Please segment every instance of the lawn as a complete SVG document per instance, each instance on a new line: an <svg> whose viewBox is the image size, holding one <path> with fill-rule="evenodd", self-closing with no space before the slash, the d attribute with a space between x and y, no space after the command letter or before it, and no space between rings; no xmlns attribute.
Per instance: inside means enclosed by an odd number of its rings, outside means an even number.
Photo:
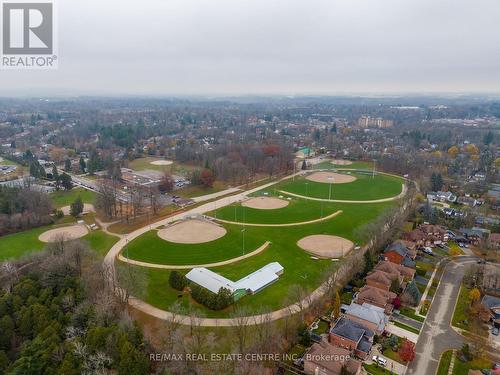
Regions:
<svg viewBox="0 0 500 375"><path fill-rule="evenodd" d="M470 289L467 288L463 285L461 285L459 295L457 299L457 303L453 314L452 321L452 325L459 328L467 330L469 326L464 322L468 320L467 311L471 303L469 296Z"/></svg>
<svg viewBox="0 0 500 375"><path fill-rule="evenodd" d="M203 186L192 186L190 185L175 191L172 193L186 198L191 198L211 194L219 192L224 190L229 187L222 182L216 181L213 186L208 188Z"/></svg>
<svg viewBox="0 0 500 375"><path fill-rule="evenodd" d="M373 200L394 197L401 193L404 180L398 177L390 176L381 174L377 174L374 178L369 174L354 172L351 174L358 179L350 183L332 184L331 193L332 199L339 200ZM298 177L294 179L288 179L276 185L276 189L292 193L316 198L327 199L329 196L330 184L310 181L303 177Z"/></svg>
<svg viewBox="0 0 500 375"><path fill-rule="evenodd" d="M377 375L381 375L394 374L389 370L385 368L379 366L375 364L363 364L363 368L370 374Z"/></svg>
<svg viewBox="0 0 500 375"><path fill-rule="evenodd" d="M13 258L18 258L43 249L45 245L37 239L39 235L47 230L51 229L50 225L29 230L0 237L0 262Z"/></svg>
<svg viewBox="0 0 500 375"><path fill-rule="evenodd" d="M492 365L491 361L487 359L475 359L471 361L467 362L463 362L457 358L455 360L453 371L453 375L468 375L469 370L474 370L491 369Z"/></svg>
<svg viewBox="0 0 500 375"><path fill-rule="evenodd" d="M418 334L421 332L417 329L412 327L396 321L394 321L393 324L398 327L406 330L410 332L412 332L416 334Z"/></svg>
<svg viewBox="0 0 500 375"><path fill-rule="evenodd" d="M94 200L96 193L86 189L80 188L75 188L68 191L64 190L55 191L49 194L54 206L58 208L64 207L69 205L75 201L78 196L82 199L83 203L88 203L92 204Z"/></svg>
<svg viewBox="0 0 500 375"><path fill-rule="evenodd" d="M104 257L109 250L119 239L118 237L110 235L106 233L101 230L95 230L90 233L82 239L89 243L90 248L94 250L97 254Z"/></svg>
<svg viewBox="0 0 500 375"><path fill-rule="evenodd" d="M448 370L451 362L453 352L452 350L448 350L444 352L443 352L441 356L438 369L436 375L446 375L448 374Z"/></svg>
<svg viewBox="0 0 500 375"><path fill-rule="evenodd" d="M371 205L351 205L342 220L332 219L328 221L283 229L268 227L247 227L245 240L250 252L267 240L271 241L272 245L261 253L243 261L220 267L213 268L214 271L232 280L236 280L271 262L278 261L284 268L284 273L277 282L254 295L245 297L238 301L238 305L254 310L261 308L277 309L293 301L283 302L294 296L287 297L288 292L293 285L299 285L309 292L318 286L328 266L333 266L330 260L314 260L295 244L300 238L314 234L335 234L358 242L355 229L361 225L376 218L390 203ZM174 254L165 255L166 249L174 247L158 237L152 232L146 234L133 241L129 246L129 256L146 260L161 259L170 263L179 264L210 262L241 255L240 232L241 226L226 226L229 233L220 239L210 243L186 246L175 244L175 248L182 249ZM168 286L169 271L160 269L148 269L141 267L134 267L144 274L149 286L137 296L155 306L167 310L175 301L179 301L184 307L194 307L211 317L226 317L232 308L222 311L210 311L199 306L190 300L189 296L181 294ZM155 251L150 254L146 254L146 249ZM133 245L133 254L130 253Z"/></svg>

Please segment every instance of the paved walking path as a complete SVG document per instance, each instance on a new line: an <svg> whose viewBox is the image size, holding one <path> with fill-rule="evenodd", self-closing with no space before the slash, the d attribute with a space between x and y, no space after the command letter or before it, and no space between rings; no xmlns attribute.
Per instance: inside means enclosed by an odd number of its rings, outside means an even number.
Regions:
<svg viewBox="0 0 500 375"><path fill-rule="evenodd" d="M241 189L239 188L233 187L235 188L229 188L215 193L194 197L191 199L196 203L202 202L214 199L226 195L235 193L241 191Z"/></svg>
<svg viewBox="0 0 500 375"><path fill-rule="evenodd" d="M405 184L402 184L402 189L401 193L396 196L391 197L387 198L372 200L342 200L317 198L308 196L301 195L282 190L278 190L280 193L304 199L324 202L337 203L346 203L367 204L380 203L392 201L399 199L405 195L407 189Z"/></svg>
<svg viewBox="0 0 500 375"><path fill-rule="evenodd" d="M165 269L189 269L197 267L203 267L207 268L221 266L237 262L256 255L268 248L271 242L267 241L265 243L255 250L247 254L234 258L224 261L213 263L206 264L186 265L168 265L151 263L139 261L131 259L124 257L120 252L118 259L123 262L139 266L152 268Z"/></svg>
<svg viewBox="0 0 500 375"><path fill-rule="evenodd" d="M224 220L212 217L215 220L222 223L237 225L243 226L264 227L282 227L297 226L315 223L325 221L335 217L343 212L342 210L339 210L325 217L308 221L302 222L289 223L277 224L269 224L249 223L239 222Z"/></svg>

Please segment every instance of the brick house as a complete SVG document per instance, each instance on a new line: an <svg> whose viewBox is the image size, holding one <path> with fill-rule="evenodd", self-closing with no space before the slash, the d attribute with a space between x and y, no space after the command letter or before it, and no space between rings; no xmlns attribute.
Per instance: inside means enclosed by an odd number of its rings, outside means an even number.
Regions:
<svg viewBox="0 0 500 375"><path fill-rule="evenodd" d="M393 276L398 276L404 280L409 281L413 280L416 270L399 264L397 264L387 261L380 261L373 269L385 272Z"/></svg>
<svg viewBox="0 0 500 375"><path fill-rule="evenodd" d="M376 270L371 272L365 277L366 284L369 286L387 291L391 290L390 289L391 284L394 277L393 277L385 272Z"/></svg>
<svg viewBox="0 0 500 375"><path fill-rule="evenodd" d="M500 326L500 298L488 295L485 295L482 299L481 303L488 309L489 313L489 320L496 326Z"/></svg>
<svg viewBox="0 0 500 375"><path fill-rule="evenodd" d="M376 333L359 323L342 317L336 322L335 326L330 329L329 340L331 344L352 351L354 355L362 359L366 359L368 357L373 345L373 339Z"/></svg>
<svg viewBox="0 0 500 375"><path fill-rule="evenodd" d="M332 345L323 339L320 343L315 343L304 356L304 372L309 375L339 375L343 366L345 365L350 374L357 375L361 373L361 362L351 357L349 350L336 346Z"/></svg>
<svg viewBox="0 0 500 375"><path fill-rule="evenodd" d="M383 255L385 260L389 261L396 264L402 264L408 267L415 267L416 249L416 245L414 242L402 240L399 240L394 242L386 248Z"/></svg>
<svg viewBox="0 0 500 375"><path fill-rule="evenodd" d="M428 224L422 224L417 228L408 233L404 233L402 237L405 240L415 242L417 246L430 246L448 241L448 235L447 231L438 225Z"/></svg>
<svg viewBox="0 0 500 375"><path fill-rule="evenodd" d="M377 288L367 285L365 285L360 289L354 297L354 301L358 304L362 305L365 302L375 306L382 307L387 315L391 315L394 307L392 303L397 296L395 293Z"/></svg>

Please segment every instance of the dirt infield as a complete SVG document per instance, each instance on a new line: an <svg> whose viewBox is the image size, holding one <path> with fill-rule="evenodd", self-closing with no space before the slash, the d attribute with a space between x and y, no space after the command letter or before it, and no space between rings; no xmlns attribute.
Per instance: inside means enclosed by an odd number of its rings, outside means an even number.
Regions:
<svg viewBox="0 0 500 375"><path fill-rule="evenodd" d="M84 203L83 211L82 214L85 214L91 212L95 212L94 206L92 204ZM62 211L64 215L70 215L70 207L69 205L61 208L61 212Z"/></svg>
<svg viewBox="0 0 500 375"><path fill-rule="evenodd" d="M195 244L213 241L224 236L227 232L223 227L216 224L201 220L190 219L185 221L178 222L158 231L158 236L163 239L170 242L188 244Z"/></svg>
<svg viewBox="0 0 500 375"><path fill-rule="evenodd" d="M298 246L308 252L320 258L340 258L346 255L355 246L352 242L344 238L331 235L312 235L300 239L297 243Z"/></svg>
<svg viewBox="0 0 500 375"><path fill-rule="evenodd" d="M269 210L282 208L288 206L289 202L283 199L272 197L268 197L262 196L264 197L258 197L252 198L242 202L241 206L257 209Z"/></svg>
<svg viewBox="0 0 500 375"><path fill-rule="evenodd" d="M314 182L327 183L339 184L344 183L349 183L355 181L357 177L351 176L353 175L342 174L331 172L314 172L306 177L306 179ZM328 179L333 177L333 180Z"/></svg>
<svg viewBox="0 0 500 375"><path fill-rule="evenodd" d="M351 165L353 164L352 161L347 160L343 159L334 159L333 161L332 159L332 164L337 165Z"/></svg>
<svg viewBox="0 0 500 375"><path fill-rule="evenodd" d="M84 225L79 224L75 225L53 229L47 231L41 234L38 239L43 242L49 243L51 242L55 242L62 238L67 241L76 239L85 236L88 232L88 228Z"/></svg>
<svg viewBox="0 0 500 375"><path fill-rule="evenodd" d="M149 163L152 165L161 166L165 166L173 164L173 161L169 160L156 160Z"/></svg>

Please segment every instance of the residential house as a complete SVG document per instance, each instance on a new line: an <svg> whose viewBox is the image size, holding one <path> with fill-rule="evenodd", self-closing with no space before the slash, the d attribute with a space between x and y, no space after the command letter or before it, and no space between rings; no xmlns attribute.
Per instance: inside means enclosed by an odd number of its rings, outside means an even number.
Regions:
<svg viewBox="0 0 500 375"><path fill-rule="evenodd" d="M304 372L309 375L338 375L341 373L342 365L346 367L350 374L357 375L361 373L361 362L353 358L351 358L350 351L341 347L335 346L324 340L319 343L315 343L304 356Z"/></svg>
<svg viewBox="0 0 500 375"><path fill-rule="evenodd" d="M478 206L478 201L476 199L469 196L462 196L457 199L457 203L463 205L464 205L471 207L475 207L477 204Z"/></svg>
<svg viewBox="0 0 500 375"><path fill-rule="evenodd" d="M415 242L417 246L431 246L436 244L440 244L448 241L448 234L446 230L441 227L437 225L429 224L422 224L417 228L410 232L402 234L403 239L410 241Z"/></svg>
<svg viewBox="0 0 500 375"><path fill-rule="evenodd" d="M389 291L391 286L392 281L395 277L383 271L374 270L368 274L365 278L366 284L371 287L378 288L382 290Z"/></svg>
<svg viewBox="0 0 500 375"><path fill-rule="evenodd" d="M383 308L376 306L370 304L365 302L361 305L356 303L352 303L347 309L345 314L345 318L357 322L374 331L378 334L382 334L384 331L389 319L385 312Z"/></svg>
<svg viewBox="0 0 500 375"><path fill-rule="evenodd" d="M500 233L491 233L488 239L488 243L490 248L496 249L500 249Z"/></svg>
<svg viewBox="0 0 500 375"><path fill-rule="evenodd" d="M395 277L397 276L401 279L406 283L413 280L416 270L399 264L397 264L387 261L380 261L374 268L374 270L381 271L385 272Z"/></svg>
<svg viewBox="0 0 500 375"><path fill-rule="evenodd" d="M483 271L482 281L481 288L487 293L500 294L500 265L495 263L489 263L483 266Z"/></svg>
<svg viewBox="0 0 500 375"><path fill-rule="evenodd" d="M388 315L392 314L393 308L394 307L392 303L397 296L395 293L378 288L367 285L365 285L356 293L353 299L357 304L362 305L366 302L366 303L383 308L386 314Z"/></svg>
<svg viewBox="0 0 500 375"><path fill-rule="evenodd" d="M358 357L365 360L368 357L373 345L373 339L375 335L375 332L369 329L362 324L346 318L342 317L336 322L335 326L330 329L329 338L330 343L332 344L351 351Z"/></svg>
<svg viewBox="0 0 500 375"><path fill-rule="evenodd" d="M490 232L489 230L477 227L474 227L470 228L460 228L459 232L466 238L468 242L474 245L478 245L481 241L487 239Z"/></svg>
<svg viewBox="0 0 500 375"><path fill-rule="evenodd" d="M488 310L490 315L489 317L495 326L500 326L500 298L493 296L489 295L485 295L482 299L482 303Z"/></svg>
<svg viewBox="0 0 500 375"><path fill-rule="evenodd" d="M385 260L397 264L402 264L408 267L415 267L416 249L416 245L414 242L402 240L399 240L394 242L386 248L383 255Z"/></svg>
<svg viewBox="0 0 500 375"><path fill-rule="evenodd" d="M437 191L439 192L431 192L427 194L427 199L431 201L449 202L454 203L457 199L457 198L453 193L449 192Z"/></svg>

